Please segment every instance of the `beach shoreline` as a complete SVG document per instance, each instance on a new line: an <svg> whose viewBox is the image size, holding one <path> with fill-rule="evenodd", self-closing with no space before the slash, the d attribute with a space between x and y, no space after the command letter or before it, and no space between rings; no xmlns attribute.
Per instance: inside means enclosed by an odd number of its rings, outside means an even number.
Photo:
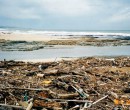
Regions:
<svg viewBox="0 0 130 110"><path fill-rule="evenodd" d="M57 45L66 46L66 45L68 46L72 45L71 46L102 46L125 46L130 45L130 42L129 37L124 37L124 38L119 36L115 38L116 37L111 38L107 37L103 37L85 36L54 36L56 35L47 36L43 34L32 34L22 33L24 34L16 33L6 33L1 32L0 35L0 50L5 51L31 51L35 50L42 49L45 47L52 47Z"/></svg>
<svg viewBox="0 0 130 110"><path fill-rule="evenodd" d="M60 39L60 37L54 36L47 36L39 34L27 34L13 33L2 33L1 31L0 35L0 39L10 40L15 41L45 41L56 40Z"/></svg>

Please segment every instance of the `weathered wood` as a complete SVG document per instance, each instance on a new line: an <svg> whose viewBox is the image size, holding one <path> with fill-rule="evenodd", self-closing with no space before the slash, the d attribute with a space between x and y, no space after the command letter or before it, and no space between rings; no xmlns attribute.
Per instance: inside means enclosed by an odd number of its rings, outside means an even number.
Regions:
<svg viewBox="0 0 130 110"><path fill-rule="evenodd" d="M4 104L0 104L0 106L9 107L14 108L21 109L25 110L25 108L21 106L11 105Z"/></svg>
<svg viewBox="0 0 130 110"><path fill-rule="evenodd" d="M62 110L62 107L60 103L55 101L49 101L43 100L45 101L41 100L34 100L34 107L43 107L55 110L58 110L59 109ZM57 108L57 109L56 109L56 108Z"/></svg>
<svg viewBox="0 0 130 110"><path fill-rule="evenodd" d="M108 95L105 95L105 96L99 99L91 104L87 107L85 108L88 108L95 104L96 104L101 101L108 97Z"/></svg>
<svg viewBox="0 0 130 110"><path fill-rule="evenodd" d="M54 101L67 102L87 102L92 103L92 101L86 100L82 100L70 99L56 99L44 98L39 97L37 98L41 100Z"/></svg>
<svg viewBox="0 0 130 110"><path fill-rule="evenodd" d="M68 110L76 110L81 106L77 105L73 107Z"/></svg>
<svg viewBox="0 0 130 110"><path fill-rule="evenodd" d="M59 76L58 79L68 78L73 77L77 77L82 78L84 76L76 75L62 75L64 76Z"/></svg>
<svg viewBox="0 0 130 110"><path fill-rule="evenodd" d="M45 88L26 88L14 87L6 87L4 88L0 88L1 89L13 89L24 90L37 91L49 91L49 89Z"/></svg>
<svg viewBox="0 0 130 110"><path fill-rule="evenodd" d="M58 98L63 99L69 99L79 96L79 94L77 93L73 93L69 94L58 94Z"/></svg>
<svg viewBox="0 0 130 110"><path fill-rule="evenodd" d="M118 99L119 98L117 94L111 91L108 92L113 98Z"/></svg>
<svg viewBox="0 0 130 110"><path fill-rule="evenodd" d="M53 69L49 68L45 70L44 73L46 75L54 75L58 74L58 69L51 68Z"/></svg>
<svg viewBox="0 0 130 110"><path fill-rule="evenodd" d="M31 110L33 105L33 102L31 102L27 105L29 106L25 109L27 110Z"/></svg>

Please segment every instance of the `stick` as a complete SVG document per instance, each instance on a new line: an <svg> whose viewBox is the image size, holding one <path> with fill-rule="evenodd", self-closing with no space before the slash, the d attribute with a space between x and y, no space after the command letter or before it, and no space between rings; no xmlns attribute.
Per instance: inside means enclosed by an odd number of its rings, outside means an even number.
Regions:
<svg viewBox="0 0 130 110"><path fill-rule="evenodd" d="M73 107L68 110L75 110L81 106L77 105Z"/></svg>
<svg viewBox="0 0 130 110"><path fill-rule="evenodd" d="M24 90L37 91L49 91L49 89L45 88L40 88L42 89L38 88L25 88L13 87L7 87L3 88L0 88L1 89L15 89Z"/></svg>
<svg viewBox="0 0 130 110"><path fill-rule="evenodd" d="M27 110L31 110L31 109L33 105L33 103L31 102L27 105L29 106L25 109Z"/></svg>
<svg viewBox="0 0 130 110"><path fill-rule="evenodd" d="M88 108L95 104L108 97L108 95L107 95L103 97L94 102L87 107L85 108Z"/></svg>
<svg viewBox="0 0 130 110"><path fill-rule="evenodd" d="M84 76L76 75L65 75L63 76L59 76L58 79L60 79L68 77L77 77L82 78Z"/></svg>
<svg viewBox="0 0 130 110"><path fill-rule="evenodd" d="M54 99L44 98L38 97L38 99L45 100L50 101L48 100L52 101L56 101L69 102L88 102L92 103L92 101L84 100L73 100L69 99L71 100L67 99L69 100L61 99Z"/></svg>
<svg viewBox="0 0 130 110"><path fill-rule="evenodd" d="M92 103L93 106L95 104L108 97L108 95L105 96Z"/></svg>
<svg viewBox="0 0 130 110"><path fill-rule="evenodd" d="M0 104L0 106L2 106L14 108L21 109L25 110L25 108L21 106L11 105L4 104Z"/></svg>

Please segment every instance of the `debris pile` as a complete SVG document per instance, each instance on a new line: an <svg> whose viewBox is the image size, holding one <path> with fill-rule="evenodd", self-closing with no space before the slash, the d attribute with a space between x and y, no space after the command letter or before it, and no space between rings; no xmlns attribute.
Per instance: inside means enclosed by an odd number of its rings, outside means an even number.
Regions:
<svg viewBox="0 0 130 110"><path fill-rule="evenodd" d="M130 57L119 57L111 58L103 57L105 58L97 57L89 57L87 58L81 58L76 60L70 61L51 62L45 63L38 63L9 61L4 60L0 62L0 109L3 110L32 110L30 109L37 110L129 110L130 108Z"/></svg>

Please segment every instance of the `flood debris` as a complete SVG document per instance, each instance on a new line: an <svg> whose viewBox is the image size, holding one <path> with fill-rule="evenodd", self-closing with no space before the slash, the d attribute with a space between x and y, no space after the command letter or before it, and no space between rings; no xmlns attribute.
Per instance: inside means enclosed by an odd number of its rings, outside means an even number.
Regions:
<svg viewBox="0 0 130 110"><path fill-rule="evenodd" d="M45 62L36 63L17 61L9 61L5 60L0 62L0 110L58 110L130 110L130 57L89 57L87 58L80 58L76 60L68 61L63 60L58 62L49 62L43 63Z"/></svg>

